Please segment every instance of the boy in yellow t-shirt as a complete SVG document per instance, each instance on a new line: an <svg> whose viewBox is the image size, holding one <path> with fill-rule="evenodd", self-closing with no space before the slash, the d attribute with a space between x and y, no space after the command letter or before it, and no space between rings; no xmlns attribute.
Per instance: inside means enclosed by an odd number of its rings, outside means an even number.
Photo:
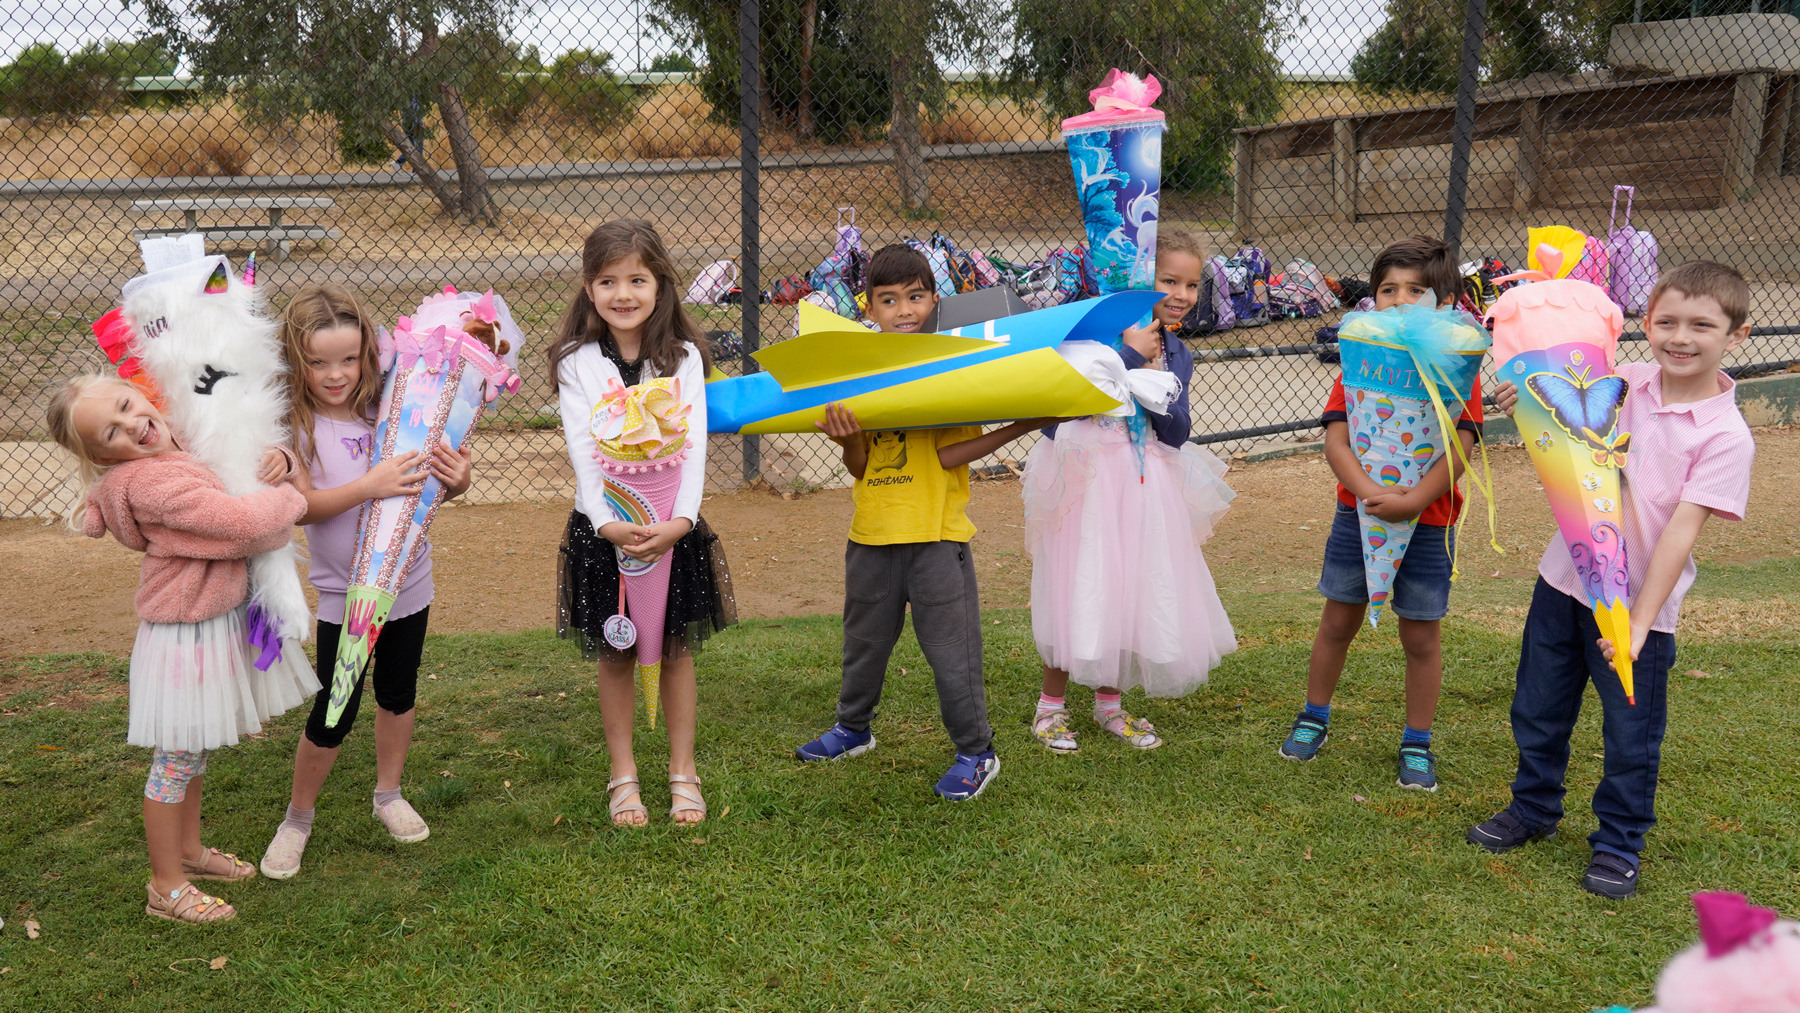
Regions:
<svg viewBox="0 0 1800 1013"><path fill-rule="evenodd" d="M969 497L969 463L1054 420L1025 420L985 433L977 426L866 433L846 406L833 404L820 428L841 447L845 468L854 478L854 512L847 549L842 685L835 727L795 751L801 760L835 760L863 755L877 744L869 729L880 695L891 651L899 638L910 602L915 634L935 677L942 720L956 748L956 759L933 791L949 801L969 800L980 794L1000 769L986 712L979 599L969 541L976 530L966 513ZM937 306L935 283L928 261L914 249L898 244L879 249L867 265L868 316L889 334L919 333Z"/></svg>

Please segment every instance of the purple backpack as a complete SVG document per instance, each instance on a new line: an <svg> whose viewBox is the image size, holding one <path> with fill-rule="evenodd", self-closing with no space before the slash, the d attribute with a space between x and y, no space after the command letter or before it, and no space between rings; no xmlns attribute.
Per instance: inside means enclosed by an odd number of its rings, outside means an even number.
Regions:
<svg viewBox="0 0 1800 1013"><path fill-rule="evenodd" d="M837 236L833 253L824 259L806 278L812 291L824 294L832 308L840 315L852 319L860 317L856 296L862 289L867 261L860 230L855 224L855 207L838 208ZM850 223L846 225L843 221L844 211L850 211Z"/></svg>
<svg viewBox="0 0 1800 1013"><path fill-rule="evenodd" d="M1635 186L1618 185L1613 188L1612 219L1616 220L1617 198L1621 189L1627 193L1627 214L1624 226L1614 228L1609 219L1609 234L1606 245L1610 263L1609 295L1628 316L1637 317L1646 312L1649 296L1659 277L1658 261L1659 247L1656 238L1648 231L1633 229L1630 225Z"/></svg>

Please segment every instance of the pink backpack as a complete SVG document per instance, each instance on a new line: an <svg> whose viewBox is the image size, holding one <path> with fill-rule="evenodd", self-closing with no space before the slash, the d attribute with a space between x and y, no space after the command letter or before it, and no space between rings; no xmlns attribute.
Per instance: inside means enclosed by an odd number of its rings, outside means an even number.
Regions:
<svg viewBox="0 0 1800 1013"><path fill-rule="evenodd" d="M707 265L688 288L684 301L691 304L723 305L726 295L737 281L738 273L737 265L731 260L720 260Z"/></svg>
<svg viewBox="0 0 1800 1013"><path fill-rule="evenodd" d="M1629 316L1638 317L1647 311L1649 296L1659 278L1659 244L1649 231L1633 229L1630 224L1635 193L1635 186L1617 185L1614 189L1612 210L1606 247L1611 267L1608 291L1612 299ZM1627 193L1627 212L1625 225L1615 228L1617 198L1621 189Z"/></svg>
<svg viewBox="0 0 1800 1013"><path fill-rule="evenodd" d="M1594 236L1586 236L1583 254L1574 268L1568 273L1567 277L1592 283L1603 290L1608 288L1610 275L1608 251L1606 245Z"/></svg>

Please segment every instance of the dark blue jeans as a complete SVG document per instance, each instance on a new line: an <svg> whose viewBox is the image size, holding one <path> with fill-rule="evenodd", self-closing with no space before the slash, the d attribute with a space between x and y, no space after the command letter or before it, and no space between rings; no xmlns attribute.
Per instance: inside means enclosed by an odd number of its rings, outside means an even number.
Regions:
<svg viewBox="0 0 1800 1013"><path fill-rule="evenodd" d="M1522 823L1535 828L1551 827L1561 819L1571 738L1588 681L1592 681L1602 704L1603 775L1592 800L1599 827L1588 839L1593 848L1634 860L1643 847L1644 835L1655 822L1654 799L1667 716L1667 676L1676 655L1673 634L1651 631L1634 665L1635 705L1628 704L1620 681L1595 644L1600 635L1589 605L1557 590L1539 577L1524 629L1510 722L1520 756L1510 810Z"/></svg>

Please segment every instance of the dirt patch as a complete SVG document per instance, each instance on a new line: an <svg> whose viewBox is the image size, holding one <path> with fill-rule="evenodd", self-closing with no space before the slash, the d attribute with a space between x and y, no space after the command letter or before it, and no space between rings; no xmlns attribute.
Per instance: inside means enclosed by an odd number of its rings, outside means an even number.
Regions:
<svg viewBox="0 0 1800 1013"><path fill-rule="evenodd" d="M82 711L96 704L124 698L128 693L128 672L118 660L94 656L84 656L53 662L0 660L0 716L9 716L30 709L52 708L71 711Z"/></svg>
<svg viewBox="0 0 1800 1013"><path fill-rule="evenodd" d="M124 654L131 646L137 624L132 604L140 557L110 540L88 540L57 525L20 520L0 522L0 613L0 657L86 651ZM555 503L452 506L442 510L433 528L437 593L432 625L437 633L544 629L553 625L557 552L569 507ZM724 541L743 618L836 613L841 608L843 546L852 508L848 490L831 490L789 500L757 490L708 497L702 510ZM1239 496L1205 553L1229 607L1231 598L1264 590L1304 590L1314 580L1333 505L1329 470L1320 454L1234 468L1229 480ZM1721 563L1800 555L1800 506L1788 492L1800 478L1800 427L1774 427L1757 431L1758 455L1747 521L1709 524L1697 555ZM1489 454L1498 498L1498 540L1508 553L1499 557L1486 547L1486 518L1478 511L1464 528L1462 565L1467 579L1528 577L1554 525L1523 447L1500 447ZM976 559L984 607L1009 608L1028 606L1030 574L1017 482L976 482L969 511L978 528ZM1730 624L1730 616L1708 612L1693 617L1709 625ZM12 669L0 669L0 684L12 677Z"/></svg>

